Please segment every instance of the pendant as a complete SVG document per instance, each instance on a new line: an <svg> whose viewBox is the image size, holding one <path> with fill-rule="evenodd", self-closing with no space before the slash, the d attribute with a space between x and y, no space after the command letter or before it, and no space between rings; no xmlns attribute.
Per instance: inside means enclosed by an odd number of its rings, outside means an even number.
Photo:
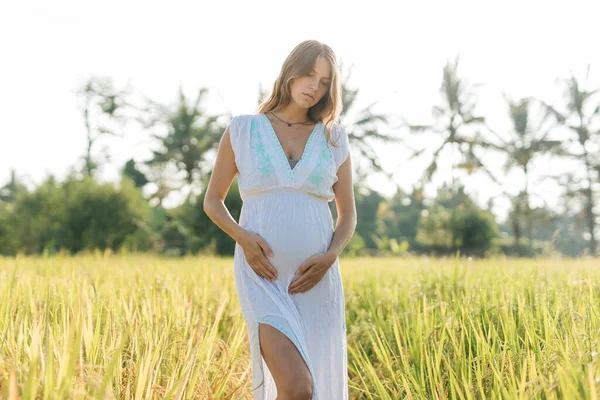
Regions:
<svg viewBox="0 0 600 400"><path fill-rule="evenodd" d="M288 127L291 127L293 125L290 123L288 123Z"/></svg>

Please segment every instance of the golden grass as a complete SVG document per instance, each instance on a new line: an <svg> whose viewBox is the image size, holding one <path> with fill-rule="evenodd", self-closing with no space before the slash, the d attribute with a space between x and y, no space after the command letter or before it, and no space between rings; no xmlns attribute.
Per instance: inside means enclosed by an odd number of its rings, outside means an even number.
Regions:
<svg viewBox="0 0 600 400"><path fill-rule="evenodd" d="M600 260L485 260L416 258L342 259L348 333L350 399L598 399L600 388ZM248 340L234 289L232 258L164 258L148 255L103 255L99 253L74 257L44 257L0 258L0 397L13 399L251 399Z"/></svg>

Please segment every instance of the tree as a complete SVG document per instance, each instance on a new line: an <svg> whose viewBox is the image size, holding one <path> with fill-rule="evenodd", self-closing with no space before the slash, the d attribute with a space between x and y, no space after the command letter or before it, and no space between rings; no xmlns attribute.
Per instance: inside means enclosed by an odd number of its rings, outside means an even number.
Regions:
<svg viewBox="0 0 600 400"><path fill-rule="evenodd" d="M556 247L564 254L572 256L579 256L590 252L589 245L589 233L587 230L587 216L585 206L582 210L581 205L586 203L586 178L574 172L568 172L566 173L561 173L557 176L549 175L545 177L551 179L558 184L561 191L560 203L561 213L559 226L557 227L558 233L558 237L552 241L556 243Z"/></svg>
<svg viewBox="0 0 600 400"><path fill-rule="evenodd" d="M588 66L585 80L581 80L573 74L567 79L560 79L563 89L563 104L557 108L542 101L548 115L555 117L557 127L563 127L572 135L566 142L570 155L581 162L585 176L581 189L585 197L584 211L589 237L589 247L591 255L597 255L597 238L596 234L597 218L595 207L597 191L595 189L598 179L600 167L600 161L597 156L597 146L594 142L600 135L600 130L597 124L600 118L600 103L597 97L600 92L600 88L594 89L589 89L589 64Z"/></svg>
<svg viewBox="0 0 600 400"><path fill-rule="evenodd" d="M146 162L144 165L145 175L148 179L151 192L149 196L150 205L162 208L164 207L164 201L173 191L181 189L181 185L176 186L175 180L176 182L177 169L174 164L167 161L160 161L156 160L151 163Z"/></svg>
<svg viewBox="0 0 600 400"><path fill-rule="evenodd" d="M13 204L12 211L6 221L15 244L13 249L29 254L41 253L45 250L56 251L60 249L61 245L60 241L65 237L64 222L66 216L65 193L61 186L53 177L49 177L32 192L25 192L18 196Z"/></svg>
<svg viewBox="0 0 600 400"><path fill-rule="evenodd" d="M372 173L383 173L388 179L392 180L392 174L384 171L379 161L379 157L373 148L373 144L377 142L386 144L393 143L400 143L401 139L391 134L383 132L382 128L388 125L388 117L373 111L377 103L374 102L359 110L355 109L358 97L359 89L352 88L350 84L351 72L352 67L349 68L347 72L344 72L342 63L340 63L340 77L342 92L342 100L343 108L339 119L341 123L346 129L351 148L356 150L358 157L355 164L361 179ZM360 169L360 160L366 160L368 167L363 170Z"/></svg>
<svg viewBox="0 0 600 400"><path fill-rule="evenodd" d="M417 229L422 213L425 208L421 190L415 186L410 194L405 193L399 187L393 196L388 201L381 204L377 213L377 218L379 226L378 230L383 236L394 239L398 242L406 241L413 250L417 245L416 241Z"/></svg>
<svg viewBox="0 0 600 400"><path fill-rule="evenodd" d="M122 175L128 177L134 182L135 186L139 188L143 188L149 181L143 173L138 169L134 160L130 159L125 164L122 171Z"/></svg>
<svg viewBox="0 0 600 400"><path fill-rule="evenodd" d="M437 253L455 253L458 249L463 254L471 254L482 256L492 247L493 241L498 235L498 229L493 216L489 211L481 210L465 192L462 186L455 188L446 186L440 189L434 204L428 208L420 220L417 232L416 239L419 244Z"/></svg>
<svg viewBox="0 0 600 400"><path fill-rule="evenodd" d="M530 174L533 161L540 156L551 153L560 155L564 153L561 140L551 140L549 136L552 130L552 126L547 124L548 119L544 117L539 119L537 125L533 126L532 117L533 99L525 98L515 101L504 95L505 99L508 105L509 114L512 124L512 129L508 132L509 137L506 139L489 128L494 135L499 144L490 142L486 144L500 151L507 156L504 168L506 174L513 168L519 168L523 174L523 187L515 197L508 194L512 199L511 224L515 240L515 249L519 249L521 233L521 221L524 217L526 224L529 247L529 254L533 256L533 215L530 203Z"/></svg>
<svg viewBox="0 0 600 400"><path fill-rule="evenodd" d="M479 156L475 153L478 148L485 148L486 143L481 133L484 128L484 117L474 114L477 102L476 97L471 88L464 79L459 76L458 71L459 58L457 56L454 62L448 61L444 67L441 88L442 104L433 107L432 114L434 121L432 125L416 125L405 122L412 134L432 133L441 138L441 142L432 153L432 160L425 170L422 179L423 183L430 182L438 169L439 160L443 150L449 148L452 153L456 152L462 157L462 161L456 166L467 171L469 175L480 168L497 183L496 177L482 164ZM413 153L411 159L421 156L424 152L433 146L428 143L426 147ZM453 186L455 185L454 160L451 160L450 166Z"/></svg>
<svg viewBox="0 0 600 400"><path fill-rule="evenodd" d="M357 215L357 220L356 231L363 239L366 247L370 249L376 249L379 236L377 214L380 206L386 199L379 193L365 186L363 181L357 181L354 186L355 199Z"/></svg>
<svg viewBox="0 0 600 400"><path fill-rule="evenodd" d="M129 88L117 91L111 78L90 77L77 91L77 95L83 102L82 109L86 131L86 148L83 171L86 176L91 176L101 163L110 159L105 147L101 152L101 157L94 155L93 147L105 136L122 137L124 125L127 121L126 111L131 107L127 99L130 93Z"/></svg>
<svg viewBox="0 0 600 400"><path fill-rule="evenodd" d="M11 168L11 173L9 182L7 184L0 188L0 202L13 203L15 200L18 193L28 190L23 183L17 178L15 170Z"/></svg>
<svg viewBox="0 0 600 400"><path fill-rule="evenodd" d="M215 252L220 255L233 255L236 243L230 236L217 226L205 212L203 208L203 205L206 192L203 192L198 198L194 204L185 203L182 207L185 213L182 217L182 222L188 227L190 232L194 235L198 242L198 247L204 248L213 247ZM243 203L240 196L237 178L234 178L224 200L225 206L235 220L239 222Z"/></svg>
<svg viewBox="0 0 600 400"><path fill-rule="evenodd" d="M162 105L150 100L145 111L149 116L141 119L146 128L158 127L166 131L166 135L156 134L152 136L158 141L159 149L153 151L153 157L146 163L150 166L161 165L161 170L168 168L165 164L172 164L181 172L184 183L180 188L188 188L188 195L192 194L198 183L203 181L203 176L210 168L205 159L206 155L217 146L225 127L219 122L220 116L208 116L200 106L207 92L205 88L200 89L197 98L190 107L181 87L179 88L178 104L171 106Z"/></svg>
<svg viewBox="0 0 600 400"><path fill-rule="evenodd" d="M11 225L11 212L7 204L0 203L0 255L15 255L17 248L17 241L13 229Z"/></svg>

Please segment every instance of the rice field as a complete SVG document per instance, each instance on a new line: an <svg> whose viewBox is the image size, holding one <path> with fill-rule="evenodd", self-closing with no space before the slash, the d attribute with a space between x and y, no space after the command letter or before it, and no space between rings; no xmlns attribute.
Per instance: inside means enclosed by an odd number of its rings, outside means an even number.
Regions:
<svg viewBox="0 0 600 400"><path fill-rule="evenodd" d="M600 392L600 261L588 259L488 260L417 258L343 258L341 264L344 281L347 321L349 390L351 399L599 399ZM236 298L231 258L193 257L177 259L146 255L116 255L97 253L78 256L0 258L0 397L13 399L250 399L251 379L247 333Z"/></svg>

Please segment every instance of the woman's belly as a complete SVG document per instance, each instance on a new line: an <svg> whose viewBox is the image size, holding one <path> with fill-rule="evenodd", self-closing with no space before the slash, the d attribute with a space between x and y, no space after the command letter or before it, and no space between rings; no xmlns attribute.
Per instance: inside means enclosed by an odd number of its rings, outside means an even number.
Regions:
<svg viewBox="0 0 600 400"><path fill-rule="evenodd" d="M245 229L260 235L272 249L274 255L268 258L271 264L278 272L277 281L289 283L293 280L296 270L308 259L315 254L325 252L329 247L333 232L333 221L327 200L320 198L299 190L288 188L281 188L250 196L245 199L240 216L240 225Z"/></svg>

